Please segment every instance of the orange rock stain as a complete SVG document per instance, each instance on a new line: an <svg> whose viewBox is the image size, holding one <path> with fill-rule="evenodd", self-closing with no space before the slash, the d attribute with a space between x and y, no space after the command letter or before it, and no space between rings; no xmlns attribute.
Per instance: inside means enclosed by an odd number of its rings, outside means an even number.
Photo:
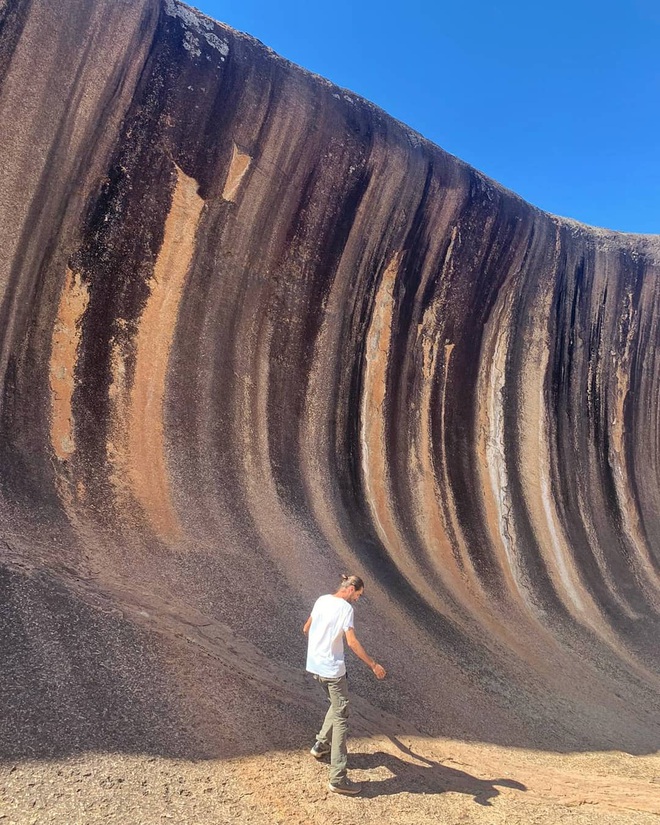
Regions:
<svg viewBox="0 0 660 825"><path fill-rule="evenodd" d="M178 521L171 499L168 475L163 413L168 366L176 326L178 311L187 273L193 256L196 231L204 203L197 193L197 183L177 168L178 178L170 211L166 221L164 238L151 281L151 293L141 319L136 338L135 373L126 416L127 427L128 473L132 490L157 533L166 538L179 533ZM122 370L115 370L118 376Z"/></svg>
<svg viewBox="0 0 660 825"><path fill-rule="evenodd" d="M75 452L75 439L72 406L72 399L75 386L74 373L80 339L80 322L89 302L89 296L87 288L78 275L67 269L65 282L61 297L52 337L50 368L51 410L51 443L56 456L61 461L67 460Z"/></svg>

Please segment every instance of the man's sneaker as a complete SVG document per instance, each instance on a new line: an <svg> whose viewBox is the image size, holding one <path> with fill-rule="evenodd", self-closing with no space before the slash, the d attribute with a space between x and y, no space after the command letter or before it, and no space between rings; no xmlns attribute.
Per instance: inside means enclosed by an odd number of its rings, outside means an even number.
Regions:
<svg viewBox="0 0 660 825"><path fill-rule="evenodd" d="M346 777L345 777L334 784L329 782L329 790L335 793L350 795L356 795L360 793L362 789L362 784L352 781Z"/></svg>
<svg viewBox="0 0 660 825"><path fill-rule="evenodd" d="M330 745L327 743L323 743L317 740L314 745L310 751L311 755L318 759L330 753L331 749Z"/></svg>

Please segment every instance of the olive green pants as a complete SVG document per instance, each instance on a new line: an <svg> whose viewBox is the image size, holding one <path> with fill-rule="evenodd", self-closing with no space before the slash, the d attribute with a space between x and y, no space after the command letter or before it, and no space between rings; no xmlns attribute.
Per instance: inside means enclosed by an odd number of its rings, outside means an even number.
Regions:
<svg viewBox="0 0 660 825"><path fill-rule="evenodd" d="M331 743L331 754L330 783L335 784L347 775L347 749L348 711L349 701L346 675L335 678L328 678L315 675L314 677L322 686L330 705L320 731L317 736L317 740L324 744Z"/></svg>

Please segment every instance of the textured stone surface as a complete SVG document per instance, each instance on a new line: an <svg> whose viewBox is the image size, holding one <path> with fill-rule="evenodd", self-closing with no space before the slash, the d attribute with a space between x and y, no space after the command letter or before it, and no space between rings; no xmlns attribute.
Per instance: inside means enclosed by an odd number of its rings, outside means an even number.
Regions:
<svg viewBox="0 0 660 825"><path fill-rule="evenodd" d="M345 570L364 575L368 594L358 608L359 635L390 671L382 684L355 664L350 673L363 732L399 731L543 750L619 749L648 754L660 746L658 633L660 595L659 238L608 233L542 213L364 101L285 62L260 44L171 0L9 0L0 4L0 510L3 564L2 758L66 755L92 749L184 757L230 756L301 746L318 714L318 701L303 673L302 625L313 600Z"/></svg>

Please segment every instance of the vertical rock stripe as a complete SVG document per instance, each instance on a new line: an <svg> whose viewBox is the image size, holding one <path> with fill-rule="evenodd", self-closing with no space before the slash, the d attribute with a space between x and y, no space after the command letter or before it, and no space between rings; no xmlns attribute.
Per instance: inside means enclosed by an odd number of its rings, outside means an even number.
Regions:
<svg viewBox="0 0 660 825"><path fill-rule="evenodd" d="M194 251L197 226L204 204L197 192L197 183L177 168L177 181L170 211L166 220L164 238L151 281L151 293L141 318L136 338L135 370L128 411L128 463L132 491L159 534L167 536L177 532L178 524L171 500L163 420L163 406L168 366L180 300Z"/></svg>
<svg viewBox="0 0 660 825"><path fill-rule="evenodd" d="M72 408L72 400L75 382L75 368L80 337L80 323L89 300L89 294L79 275L67 269L57 315L53 331L50 366L51 413L51 439L52 447L58 459L67 460L75 450L74 418Z"/></svg>

